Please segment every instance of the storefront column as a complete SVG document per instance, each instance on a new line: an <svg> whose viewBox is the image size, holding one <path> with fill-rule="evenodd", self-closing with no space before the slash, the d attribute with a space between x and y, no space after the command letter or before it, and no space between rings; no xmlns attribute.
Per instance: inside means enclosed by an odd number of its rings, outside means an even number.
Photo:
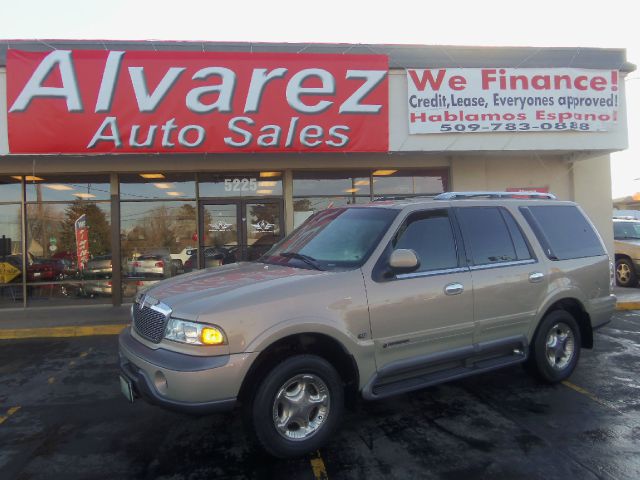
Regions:
<svg viewBox="0 0 640 480"><path fill-rule="evenodd" d="M574 199L585 211L595 225L603 239L608 251L612 256L614 251L612 215L613 215L613 206L611 184L610 158L608 154L586 159L577 159L573 162L572 175Z"/></svg>
<svg viewBox="0 0 640 480"><path fill-rule="evenodd" d="M119 180L117 174L112 173L110 177L111 205L111 238L112 290L112 300L113 306L120 306L122 302L122 274L121 269L122 265L121 258L120 229L120 209Z"/></svg>
<svg viewBox="0 0 640 480"><path fill-rule="evenodd" d="M285 211L285 234L289 234L294 228L294 218L293 195L293 177L292 170L288 169L284 170L283 181L284 213Z"/></svg>

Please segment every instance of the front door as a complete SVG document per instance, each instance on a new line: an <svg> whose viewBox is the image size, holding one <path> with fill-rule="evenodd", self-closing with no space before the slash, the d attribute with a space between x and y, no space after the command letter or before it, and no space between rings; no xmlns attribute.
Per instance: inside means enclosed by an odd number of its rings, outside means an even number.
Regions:
<svg viewBox="0 0 640 480"><path fill-rule="evenodd" d="M281 239L284 231L283 225L282 200L254 200L246 199L232 200L227 199L218 201L214 200L201 202L199 237L201 239L199 247L199 263L201 267L213 267L241 261L251 261L256 260L274 244Z"/></svg>
<svg viewBox="0 0 640 480"><path fill-rule="evenodd" d="M473 288L471 274L461 254L462 250L458 243L448 209L437 209L411 213L404 222L391 242L390 249L412 249L420 260L420 267L414 272L394 275L387 275L383 278L365 277L377 366L380 370L391 363L418 359L427 355L455 351L472 346L474 329L473 308ZM379 260L384 264L386 255Z"/></svg>

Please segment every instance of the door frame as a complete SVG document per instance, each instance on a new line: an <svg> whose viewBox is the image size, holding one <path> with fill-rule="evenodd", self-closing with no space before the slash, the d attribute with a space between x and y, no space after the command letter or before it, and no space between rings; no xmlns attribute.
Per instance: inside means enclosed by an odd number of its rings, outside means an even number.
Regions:
<svg viewBox="0 0 640 480"><path fill-rule="evenodd" d="M238 261L244 261L247 256L247 239L248 235L246 218L243 217L247 204L273 204L277 206L279 211L279 226L282 238L284 237L285 225L284 198L244 197L214 197L212 198L201 198L198 204L198 216L199 216L197 229L198 235L198 269L202 269L205 265L204 256L204 242L205 238L204 223L204 208L209 205L235 205L236 209L236 219L238 231L238 242L239 252Z"/></svg>

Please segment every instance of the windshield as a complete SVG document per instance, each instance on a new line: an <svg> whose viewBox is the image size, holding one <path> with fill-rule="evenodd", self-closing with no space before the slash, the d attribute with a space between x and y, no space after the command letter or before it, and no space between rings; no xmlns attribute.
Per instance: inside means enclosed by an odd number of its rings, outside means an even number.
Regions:
<svg viewBox="0 0 640 480"><path fill-rule="evenodd" d="M399 212L393 209L368 207L366 208L341 208L329 209L316 213L308 219L297 229L267 252L259 261L265 263L288 265L300 268L323 270L334 270L358 268L365 262Z"/></svg>
<svg viewBox="0 0 640 480"><path fill-rule="evenodd" d="M615 239L640 239L640 222L614 222L614 235Z"/></svg>

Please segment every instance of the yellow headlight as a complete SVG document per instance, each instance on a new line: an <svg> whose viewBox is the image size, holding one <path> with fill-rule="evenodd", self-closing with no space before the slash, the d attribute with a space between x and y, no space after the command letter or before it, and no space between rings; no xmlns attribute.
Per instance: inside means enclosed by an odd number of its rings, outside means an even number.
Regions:
<svg viewBox="0 0 640 480"><path fill-rule="evenodd" d="M223 344L225 340L223 333L219 329L212 327L204 327L201 332L201 343L208 345L218 345Z"/></svg>

